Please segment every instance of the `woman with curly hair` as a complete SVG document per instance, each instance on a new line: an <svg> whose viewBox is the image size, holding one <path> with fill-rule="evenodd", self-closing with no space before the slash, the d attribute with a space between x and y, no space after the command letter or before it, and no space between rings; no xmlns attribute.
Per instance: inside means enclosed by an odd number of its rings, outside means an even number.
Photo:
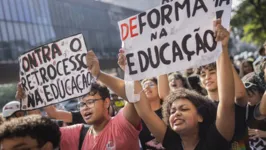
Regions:
<svg viewBox="0 0 266 150"><path fill-rule="evenodd" d="M140 101L134 103L136 110L158 142L161 142L166 150L225 150L229 149L234 132L235 119L234 100L235 95L234 92L234 81L232 69L228 52L228 47L229 33L226 29L222 27L220 20L215 21L216 31L215 29L216 41L221 41L222 43L223 52L217 61L217 75L219 95L219 102L216 114L216 106L207 98L195 92L185 89L178 89L177 91L171 92L169 96L163 101L163 121L152 111L144 93L140 93Z"/></svg>

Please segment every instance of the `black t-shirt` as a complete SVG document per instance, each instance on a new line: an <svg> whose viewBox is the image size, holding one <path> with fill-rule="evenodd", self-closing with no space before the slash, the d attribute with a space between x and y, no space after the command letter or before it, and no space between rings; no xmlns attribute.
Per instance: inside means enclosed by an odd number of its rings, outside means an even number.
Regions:
<svg viewBox="0 0 266 150"><path fill-rule="evenodd" d="M157 142L154 136L152 136L151 132L149 130L143 120L142 121L142 130L139 135L140 141L141 141L141 145L143 150L149 149L150 150L159 150L161 146L161 144ZM158 115L156 116L159 116L162 120L162 108L159 109L154 112Z"/></svg>
<svg viewBox="0 0 266 150"><path fill-rule="evenodd" d="M235 105L235 130L233 138L231 142L231 149L233 150L237 149L236 150L240 149L243 150L250 150L249 143L248 129L246 121L246 107L242 107L236 104ZM218 107L218 102L216 102L216 103Z"/></svg>
<svg viewBox="0 0 266 150"><path fill-rule="evenodd" d="M255 117L255 112L256 106L248 106L248 114L247 121L248 127L252 129L256 129L264 131L266 131L266 122L265 118L264 120L256 120ZM252 149L261 150L266 149L266 138L256 138L250 137L249 142L251 149L254 150Z"/></svg>
<svg viewBox="0 0 266 150"><path fill-rule="evenodd" d="M80 112L78 111L73 111L72 113L71 111L72 117L72 124L79 124L83 123L86 124L86 123L83 118Z"/></svg>
<svg viewBox="0 0 266 150"><path fill-rule="evenodd" d="M201 138L199 142L194 150L229 150L230 146L230 142L229 142L220 134L215 125L211 125L207 132L206 133L205 138ZM168 150L183 150L183 148L180 136L169 127L167 127L167 130L165 134L163 142L163 146Z"/></svg>

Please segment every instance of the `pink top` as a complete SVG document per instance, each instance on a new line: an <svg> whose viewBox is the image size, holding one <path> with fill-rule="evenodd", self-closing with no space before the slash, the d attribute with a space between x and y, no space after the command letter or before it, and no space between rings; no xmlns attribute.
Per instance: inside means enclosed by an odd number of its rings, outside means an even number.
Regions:
<svg viewBox="0 0 266 150"><path fill-rule="evenodd" d="M123 114L123 110L116 115L116 116L112 118L101 132L94 138L94 136L90 134L90 128L86 135L82 146L82 150L106 150L108 143L113 142L115 146L114 150L139 150L138 136L141 129L141 124L140 122L140 127L137 129L130 123L127 121ZM80 132L82 125L78 124L79 125L75 125L66 127L62 127L60 128L61 134L60 150L78 150L78 148Z"/></svg>

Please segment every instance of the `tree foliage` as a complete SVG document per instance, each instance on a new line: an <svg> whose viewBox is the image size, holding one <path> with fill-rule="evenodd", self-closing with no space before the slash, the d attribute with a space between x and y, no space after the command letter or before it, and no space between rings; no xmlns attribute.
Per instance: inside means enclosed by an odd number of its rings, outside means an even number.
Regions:
<svg viewBox="0 0 266 150"><path fill-rule="evenodd" d="M0 85L0 108L1 108L0 112L1 112L3 107L6 103L10 101L15 100L16 88L16 84L4 84Z"/></svg>
<svg viewBox="0 0 266 150"><path fill-rule="evenodd" d="M241 37L242 40L249 43L253 43L257 45L259 45L263 44L266 39L266 0L242 0L242 2L234 12L236 14L232 17L231 24L234 29L233 32Z"/></svg>

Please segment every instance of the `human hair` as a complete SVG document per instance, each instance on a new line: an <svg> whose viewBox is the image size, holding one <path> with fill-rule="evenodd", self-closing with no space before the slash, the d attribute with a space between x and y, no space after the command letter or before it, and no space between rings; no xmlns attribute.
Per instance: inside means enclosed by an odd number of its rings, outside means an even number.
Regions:
<svg viewBox="0 0 266 150"><path fill-rule="evenodd" d="M192 103L196 108L199 115L202 116L203 120L203 122L199 123L199 136L200 138L204 138L207 131L210 126L210 125L214 123L216 119L216 108L217 108L212 101L196 92L195 91L182 88L180 88L176 90L171 92L170 93L166 98L163 103L162 109L163 121L164 121L166 125L170 125L169 120L171 107L174 102L179 100L182 99L186 99Z"/></svg>
<svg viewBox="0 0 266 150"><path fill-rule="evenodd" d="M246 73L244 73L244 64L246 63L251 66L253 72L254 70L253 65L253 61L248 59L247 60L243 60L240 67L240 76L242 77L246 75Z"/></svg>
<svg viewBox="0 0 266 150"><path fill-rule="evenodd" d="M199 76L200 75L203 69L211 70L212 69L216 70L216 63L214 62L212 63L198 67L196 72Z"/></svg>
<svg viewBox="0 0 266 150"><path fill-rule="evenodd" d="M0 125L3 124L4 120L4 117L3 119L2 114L0 114Z"/></svg>
<svg viewBox="0 0 266 150"><path fill-rule="evenodd" d="M57 148L59 146L61 133L59 128L56 123L49 119L45 117L43 117L39 115L30 115L25 117L15 118L10 120L3 123L0 127L0 141L4 140L5 139L10 139L18 137L22 138L28 136L32 138L37 140L38 146L40 148L48 142L52 142L53 148Z"/></svg>
<svg viewBox="0 0 266 150"><path fill-rule="evenodd" d="M142 80L141 84L143 85L145 82L150 81L154 82L157 86L158 85L158 81L156 77L152 77L154 78L149 78Z"/></svg>
<svg viewBox="0 0 266 150"><path fill-rule="evenodd" d="M90 92L84 96L90 95L88 96L93 96L98 93L101 97L104 101L107 97L108 98L110 99L110 93L108 89L105 85L98 83L92 83Z"/></svg>
<svg viewBox="0 0 266 150"><path fill-rule="evenodd" d="M246 87L247 92L250 93L250 91L253 95L256 91L257 92L262 95L263 95L265 90L264 89L264 82L261 81L259 77L255 72L252 72L246 75L242 78L243 83L245 84L249 82L250 83L255 85L253 86Z"/></svg>
<svg viewBox="0 0 266 150"><path fill-rule="evenodd" d="M169 75L168 79L171 80L172 79L177 80L181 80L184 88L188 89L192 89L186 77L183 77L182 74L178 73L173 73Z"/></svg>

